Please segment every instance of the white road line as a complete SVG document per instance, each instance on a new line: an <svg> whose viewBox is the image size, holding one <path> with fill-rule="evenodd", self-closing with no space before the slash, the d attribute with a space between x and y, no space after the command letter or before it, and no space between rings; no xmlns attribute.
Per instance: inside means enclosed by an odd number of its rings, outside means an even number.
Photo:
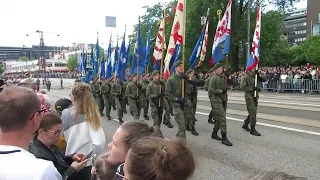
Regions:
<svg viewBox="0 0 320 180"><path fill-rule="evenodd" d="M313 135L320 136L320 133L311 131L304 130L293 128L286 127L282 126L274 125L270 124L262 123L257 122L258 126L259 125L270 127L286 130L291 131L303 133ZM236 118L228 117L226 118L229 120L241 122L242 122L245 120ZM210 115L207 113L199 112L195 112L198 114L203 115Z"/></svg>

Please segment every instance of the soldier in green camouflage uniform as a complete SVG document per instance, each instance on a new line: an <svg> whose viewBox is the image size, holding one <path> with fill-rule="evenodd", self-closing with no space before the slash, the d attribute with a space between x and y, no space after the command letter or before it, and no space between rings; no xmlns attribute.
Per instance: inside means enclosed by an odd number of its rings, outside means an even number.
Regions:
<svg viewBox="0 0 320 180"><path fill-rule="evenodd" d="M267 78L265 76L261 75L253 68L252 68L242 79L240 87L245 93L245 98L247 110L249 114L242 127L244 129L251 132L249 133L255 136L261 136L261 134L255 130L257 120L256 119L257 113L257 109L259 96L258 92L262 87L262 82L266 81ZM255 74L257 74L257 87L255 87ZM251 130L248 126L250 122L251 128ZM254 96L254 95L256 91L256 96Z"/></svg>
<svg viewBox="0 0 320 180"><path fill-rule="evenodd" d="M192 134L197 136L198 135L199 135L197 131L195 129L195 122L196 120L195 115L195 111L193 110L195 101L193 97L197 87L197 84L200 84L200 81L194 78L194 71L193 69L189 69L186 73L188 75L189 81L185 81L185 98L184 113L186 129L187 131L191 131ZM191 80L193 83L195 84L191 84Z"/></svg>
<svg viewBox="0 0 320 180"><path fill-rule="evenodd" d="M164 106L163 104L164 112L164 117L163 124L167 126L169 128L173 128L173 126L170 121L170 115L173 114L172 110L170 108L169 101L171 105L172 108L172 104L171 101L168 97L164 96L163 98ZM166 80L162 79L162 81L165 85L166 84Z"/></svg>
<svg viewBox="0 0 320 180"><path fill-rule="evenodd" d="M146 90L149 83L147 80L148 79L148 75L144 73L141 76L141 86L142 84L141 91L141 105L143 109L143 116L145 120L149 120L148 114L149 102L148 98L146 96Z"/></svg>
<svg viewBox="0 0 320 180"><path fill-rule="evenodd" d="M93 90L95 99L99 109L101 116L103 116L103 108L104 110L103 103L103 98L101 90L102 82L98 80L97 79L93 86Z"/></svg>
<svg viewBox="0 0 320 180"><path fill-rule="evenodd" d="M164 92L164 88L165 84L161 81L159 80L160 78L159 74L160 75L158 70L156 70L152 72L153 81L150 82L147 87L146 91L146 95L149 100L150 100L151 114L151 115L153 119L153 126L156 126L160 128L162 120L163 110L164 100L163 102Z"/></svg>
<svg viewBox="0 0 320 180"><path fill-rule="evenodd" d="M110 96L111 98L111 84L110 84L108 79L105 79L103 83L102 82L101 91L103 96L104 104L106 110L106 114L108 118L108 120L111 120L110 112L111 110L111 104L112 102Z"/></svg>
<svg viewBox="0 0 320 180"><path fill-rule="evenodd" d="M210 80L214 74L214 69L212 68L207 72L209 73L209 77L206 79L204 87L205 91L208 91L208 87L209 87ZM212 124L216 123L212 120L213 118L213 111L211 110L209 115L208 118L208 123ZM210 95L208 92L209 99L211 99Z"/></svg>
<svg viewBox="0 0 320 180"><path fill-rule="evenodd" d="M211 137L214 139L221 141L221 143L228 146L232 146L232 143L228 140L227 135L226 113L227 105L227 87L225 84L226 77L227 78L223 72L223 68L221 64L216 64L214 67L215 71L216 69L216 74L211 78L208 89L211 99L210 99L213 112L216 118L216 123L215 123ZM222 138L217 135L217 133L221 128L221 132Z"/></svg>
<svg viewBox="0 0 320 180"><path fill-rule="evenodd" d="M139 81L138 82L138 77L137 73L135 73L131 76L133 76L133 80L127 85L125 94L128 99L129 105L133 115L133 119L135 120L139 120L141 111L141 87L142 87Z"/></svg>
<svg viewBox="0 0 320 180"><path fill-rule="evenodd" d="M186 142L185 121L184 115L183 111L185 103L185 99L182 95L182 77L186 78L181 75L185 75L183 72L183 66L181 61L177 61L174 63L175 69L175 73L170 76L167 81L165 89L165 93L168 98L172 100L172 102L174 110L175 119L178 125L178 131L176 135L177 137L182 138Z"/></svg>
<svg viewBox="0 0 320 180"><path fill-rule="evenodd" d="M127 86L132 80L132 76L131 75L127 75L126 81L123 83L124 91L125 92ZM124 113L127 114L126 107L128 104L128 100L126 96L123 98L125 98L125 102ZM132 116L132 113L131 114Z"/></svg>
<svg viewBox="0 0 320 180"><path fill-rule="evenodd" d="M122 82L121 82L119 77L117 76L113 84L112 83L111 93L113 96L116 104L117 112L120 124L121 124L125 121L122 120L123 116L122 105L123 89L122 84L123 86Z"/></svg>

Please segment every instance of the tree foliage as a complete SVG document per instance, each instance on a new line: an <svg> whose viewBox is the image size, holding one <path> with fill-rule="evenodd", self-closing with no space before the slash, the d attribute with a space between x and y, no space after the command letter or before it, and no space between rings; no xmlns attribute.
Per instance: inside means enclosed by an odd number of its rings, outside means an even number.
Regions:
<svg viewBox="0 0 320 180"><path fill-rule="evenodd" d="M25 62L30 61L30 59L28 57L24 56L20 57L19 59Z"/></svg>
<svg viewBox="0 0 320 180"><path fill-rule="evenodd" d="M0 64L0 76L4 71L4 69L2 64Z"/></svg>
<svg viewBox="0 0 320 180"><path fill-rule="evenodd" d="M76 56L73 56L69 57L69 58L67 62L67 66L70 71L73 71L79 66L78 61Z"/></svg>
<svg viewBox="0 0 320 180"><path fill-rule="evenodd" d="M277 10L267 11L263 8L261 33L261 57L260 59L261 65L268 66L288 64L288 59L292 58L291 51L292 47L289 47L283 35L283 29L282 24L284 17L283 13L294 8L293 4L301 0L269 0L263 2L262 8L270 4L275 6ZM201 32L202 26L200 20L201 16L206 16L208 8L210 8L209 17L209 31L207 51L205 62L200 69L207 69L212 49L213 39L218 21L217 11L221 9L224 14L228 0L187 0L186 25L186 33L185 56L186 67L189 67L188 60ZM258 0L252 0L252 3L249 7L249 0L232 0L232 18L231 47L231 51L229 55L229 62L233 69L238 70L243 68L246 64L247 34L248 13L251 13L250 30L250 43L251 45L256 19L255 21ZM153 49L155 43L154 41L158 32L159 22L162 16L162 5L159 3L153 6L147 6L145 14L141 18L141 33L144 40L146 40L148 29L148 25L152 24L152 31L151 36L153 40L150 48ZM168 44L174 16L172 17L171 22L166 25L165 33L166 35L166 41ZM296 63L300 62L304 59L318 57L315 55L305 55L299 54L300 58L294 58ZM131 48L133 49L137 33L137 23L134 27L134 37L130 39ZM166 13L168 18L171 14L171 11L176 1L173 1L168 4L167 12ZM153 63L150 58L150 62L151 68Z"/></svg>

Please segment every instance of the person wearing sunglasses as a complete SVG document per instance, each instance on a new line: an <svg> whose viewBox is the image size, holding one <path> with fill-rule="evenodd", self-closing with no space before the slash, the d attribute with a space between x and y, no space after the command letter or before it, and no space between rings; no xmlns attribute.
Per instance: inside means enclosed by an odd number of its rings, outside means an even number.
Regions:
<svg viewBox="0 0 320 180"><path fill-rule="evenodd" d="M73 180L78 179L77 175L77 171L79 171L86 166L88 160L84 160L85 155L78 153L65 156L63 152L59 150L59 148L55 145L61 135L63 131L62 124L62 120L56 114L52 113L45 113L42 120L40 124L39 130L37 132L35 137L31 143L29 147L29 152L35 155L35 157L53 162L58 171L61 175L63 179Z"/></svg>

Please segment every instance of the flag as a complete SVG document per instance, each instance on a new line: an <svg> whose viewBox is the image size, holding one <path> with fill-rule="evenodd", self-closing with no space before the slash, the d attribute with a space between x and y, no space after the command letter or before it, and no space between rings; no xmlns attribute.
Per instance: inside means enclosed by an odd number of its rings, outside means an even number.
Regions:
<svg viewBox="0 0 320 180"><path fill-rule="evenodd" d="M177 44L173 55L171 61L170 59L169 69L170 67L170 72L174 73L175 69L174 65L173 67L174 62L179 61L181 56L181 44Z"/></svg>
<svg viewBox="0 0 320 180"><path fill-rule="evenodd" d="M150 37L151 39L150 35L151 37L151 24L149 24L148 35L145 48L145 59L144 63L146 66L146 68L149 64L150 52L150 46L151 42Z"/></svg>
<svg viewBox="0 0 320 180"><path fill-rule="evenodd" d="M81 60L80 67L81 71L80 69L81 75L81 82L86 82L86 67L85 56L86 56L84 52L84 51L83 49L81 56Z"/></svg>
<svg viewBox="0 0 320 180"><path fill-rule="evenodd" d="M132 65L130 71L130 75L131 75L136 72L137 62L136 54L137 46L138 48L137 41L134 45L134 50L133 54Z"/></svg>
<svg viewBox="0 0 320 180"><path fill-rule="evenodd" d="M209 16L207 16L206 23L206 27L203 40L202 43L201 53L199 61L197 66L195 67L200 67L202 63L205 59L207 50L208 39L208 35L209 21ZM209 11L208 9L208 14L206 15L209 15Z"/></svg>
<svg viewBox="0 0 320 180"><path fill-rule="evenodd" d="M100 77L102 80L105 76L105 63L104 58L103 56L100 64Z"/></svg>
<svg viewBox="0 0 320 180"><path fill-rule="evenodd" d="M164 24L165 18L163 15L163 19L161 21L158 32L154 48L153 57L152 57L154 64L154 68L155 70L159 69L160 63L159 61L161 60L163 51L161 48L162 48L162 43L164 43L164 49L166 49L166 45L165 38L163 35L163 31L165 27Z"/></svg>
<svg viewBox="0 0 320 180"><path fill-rule="evenodd" d="M130 62L130 43L127 48L126 53L125 62L123 63L122 72L122 79L124 79L125 81L126 77L126 71L127 63Z"/></svg>
<svg viewBox="0 0 320 180"><path fill-rule="evenodd" d="M229 54L230 46L231 23L231 10L232 0L229 0L228 3L225 13L223 17L218 23L214 39L212 50L212 56L209 63L211 66L225 59L225 55Z"/></svg>
<svg viewBox="0 0 320 180"><path fill-rule="evenodd" d="M205 34L204 28L202 28L202 31L198 40L193 50L192 55L191 55L189 60L190 66L189 70L190 69L194 69L198 58L200 55L202 46L202 42L204 37L204 32Z"/></svg>
<svg viewBox="0 0 320 180"><path fill-rule="evenodd" d="M117 68L116 69L116 76L119 76L121 81L122 81L126 80L122 78L125 77L125 75L124 77L122 73L123 73L122 67L123 69L123 64L125 63L126 59L126 53L125 40L125 36L126 32L125 30L122 43L120 49L120 56L118 56Z"/></svg>
<svg viewBox="0 0 320 180"><path fill-rule="evenodd" d="M106 67L106 77L107 79L111 78L112 74L111 58L112 48L111 49L111 44L112 34L111 34L108 48L107 52Z"/></svg>
<svg viewBox="0 0 320 180"><path fill-rule="evenodd" d="M260 39L261 21L261 4L259 4L257 13L256 18L256 25L254 33L252 45L250 58L248 60L246 68L246 71L249 71L257 65L258 65L259 61L260 51Z"/></svg>
<svg viewBox="0 0 320 180"><path fill-rule="evenodd" d="M184 20L185 18L186 13L185 0L178 0L176 10L175 16L173 24L171 33L170 34L170 38L168 47L167 52L164 63L165 63L164 75L164 79L168 79L168 78L170 74L169 65L172 57L175 51L176 45L180 44L184 45L184 39L183 35L185 24Z"/></svg>
<svg viewBox="0 0 320 180"><path fill-rule="evenodd" d="M139 77L143 72L144 74L145 66L144 62L145 60L145 48L143 44L142 37L140 31L140 23L139 21L138 28L138 32L137 43L135 44L135 48L132 66L131 73L137 73L139 74ZM138 73L138 68L139 68L139 72Z"/></svg>

